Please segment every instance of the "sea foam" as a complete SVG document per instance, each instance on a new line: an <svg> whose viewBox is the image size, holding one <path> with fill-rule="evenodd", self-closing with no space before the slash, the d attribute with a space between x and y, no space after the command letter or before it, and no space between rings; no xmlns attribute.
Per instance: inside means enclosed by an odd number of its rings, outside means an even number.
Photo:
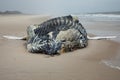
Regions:
<svg viewBox="0 0 120 80"><path fill-rule="evenodd" d="M112 68L120 70L120 65L117 64L120 64L115 61L103 60L102 59L102 63L103 63L108 66Z"/></svg>
<svg viewBox="0 0 120 80"><path fill-rule="evenodd" d="M112 68L120 70L120 55L119 50L117 54L117 55L108 60L102 60L101 62L107 66Z"/></svg>

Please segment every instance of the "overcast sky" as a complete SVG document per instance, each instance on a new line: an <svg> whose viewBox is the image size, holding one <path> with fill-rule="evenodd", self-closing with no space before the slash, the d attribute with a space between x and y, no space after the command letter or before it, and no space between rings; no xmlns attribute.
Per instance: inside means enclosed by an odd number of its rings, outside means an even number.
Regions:
<svg viewBox="0 0 120 80"><path fill-rule="evenodd" d="M16 10L21 11L25 13L29 13L42 14L66 14L79 13L94 12L101 12L116 11L120 11L120 0L0 0L0 11L11 10Z"/></svg>

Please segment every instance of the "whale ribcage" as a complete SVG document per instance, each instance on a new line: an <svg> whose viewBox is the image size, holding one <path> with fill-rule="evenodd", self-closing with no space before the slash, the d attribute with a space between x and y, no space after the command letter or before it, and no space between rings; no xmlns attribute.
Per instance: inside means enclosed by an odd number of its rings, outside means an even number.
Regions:
<svg viewBox="0 0 120 80"><path fill-rule="evenodd" d="M36 35L36 37L35 35L31 41L30 39L30 43L34 44L32 45L32 49L31 51L35 52L35 51L44 50L48 52L46 53L52 54L50 53L54 53L58 47L57 48L58 44L61 45L61 42L56 42L55 39L57 35L60 31L62 31L70 29L75 29L79 31L80 33L80 37L79 35L78 40L80 40L80 43L81 47L86 47L87 45L87 34L83 26L79 23L74 21L72 17L73 16L63 16L65 17L60 17L51 19L44 22L42 24L38 25L39 27L34 30L34 31ZM53 32L53 38L51 38L53 39L49 38L48 33L51 33L49 32ZM53 49L53 52L52 51Z"/></svg>

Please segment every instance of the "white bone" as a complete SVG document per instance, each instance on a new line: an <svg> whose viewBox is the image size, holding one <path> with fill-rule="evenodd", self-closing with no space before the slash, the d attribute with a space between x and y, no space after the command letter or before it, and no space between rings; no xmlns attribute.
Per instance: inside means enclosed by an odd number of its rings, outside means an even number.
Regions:
<svg viewBox="0 0 120 80"><path fill-rule="evenodd" d="M100 36L92 37L88 36L86 37L90 40L95 40L108 39L117 38L117 36Z"/></svg>
<svg viewBox="0 0 120 80"><path fill-rule="evenodd" d="M6 35L2 37L5 37L3 38L12 39L21 40L25 37L21 37L11 36Z"/></svg>

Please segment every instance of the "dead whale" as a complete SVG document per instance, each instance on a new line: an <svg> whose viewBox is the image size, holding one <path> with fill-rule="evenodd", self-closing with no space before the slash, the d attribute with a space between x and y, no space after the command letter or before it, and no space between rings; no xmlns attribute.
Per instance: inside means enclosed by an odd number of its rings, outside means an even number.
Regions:
<svg viewBox="0 0 120 80"><path fill-rule="evenodd" d="M94 39L99 40L101 39L116 38L116 36L97 37L90 37L88 36L86 31L84 27L82 25L77 18L70 15L66 16L65 16L53 18L46 21L40 24L36 25L31 25L27 28L27 32L28 36L27 37L23 37L7 36L2 36L9 39L16 39L25 40L26 38L27 42L27 48L29 52L36 53L45 53L49 55L53 55L57 53L59 53L71 51L77 48L78 49L87 47L88 43L88 40L92 39L92 40Z"/></svg>

